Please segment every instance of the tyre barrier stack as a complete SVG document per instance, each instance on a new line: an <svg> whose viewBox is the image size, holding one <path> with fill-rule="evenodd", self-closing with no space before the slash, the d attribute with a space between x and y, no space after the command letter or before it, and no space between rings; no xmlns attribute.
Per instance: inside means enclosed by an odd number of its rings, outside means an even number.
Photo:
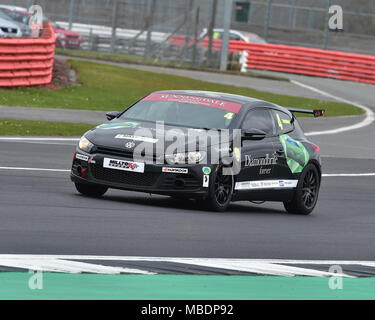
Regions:
<svg viewBox="0 0 375 320"><path fill-rule="evenodd" d="M290 73L330 78L375 84L375 56L337 51L310 48L294 46L281 45L258 43L247 43L239 41L230 41L229 51L247 52L247 67L250 69L256 69Z"/></svg>
<svg viewBox="0 0 375 320"><path fill-rule="evenodd" d="M369 55L328 50L285 45L236 41L231 40L229 44L228 52L241 52L242 56L243 72L246 69L254 69L275 71L330 78L375 84L375 56ZM185 36L176 36L170 39L170 44L177 46L183 46L185 43ZM222 40L214 39L212 45L212 49L216 51L220 51L222 46ZM209 42L207 38L199 43L200 47L208 48Z"/></svg>
<svg viewBox="0 0 375 320"><path fill-rule="evenodd" d="M47 84L52 81L55 47L56 37L50 22L44 22L42 32L40 38L0 38L0 87L27 86Z"/></svg>

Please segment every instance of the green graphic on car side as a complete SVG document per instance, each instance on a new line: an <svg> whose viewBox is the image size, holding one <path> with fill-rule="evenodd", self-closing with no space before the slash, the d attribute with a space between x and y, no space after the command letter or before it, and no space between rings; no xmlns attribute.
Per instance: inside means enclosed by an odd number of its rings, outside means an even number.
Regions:
<svg viewBox="0 0 375 320"><path fill-rule="evenodd" d="M118 122L116 123L109 123L100 125L95 128L100 129L113 129L130 128L134 128L140 125L140 123L136 122Z"/></svg>
<svg viewBox="0 0 375 320"><path fill-rule="evenodd" d="M292 173L301 173L304 168L307 164L310 158L310 156L307 150L304 145L300 142L295 140L288 135L286 134L280 136L280 141L283 146L286 158L287 163Z"/></svg>

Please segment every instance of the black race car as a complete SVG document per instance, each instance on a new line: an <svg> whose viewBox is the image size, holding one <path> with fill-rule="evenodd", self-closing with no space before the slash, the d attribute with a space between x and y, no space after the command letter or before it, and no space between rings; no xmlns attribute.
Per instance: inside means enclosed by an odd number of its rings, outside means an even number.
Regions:
<svg viewBox="0 0 375 320"><path fill-rule="evenodd" d="M293 113L301 112L321 116L324 110L308 110L282 107L268 102L247 97L229 94L203 91L163 91L153 93L139 100L123 112L113 112L107 113L108 122L88 131L81 139L74 155L71 173L71 178L80 194L96 197L103 195L109 188L138 191L172 196L178 198L194 198L216 211L224 211L231 201L247 200L255 202L264 201L281 201L288 212L299 214L310 214L317 203L321 179L321 164L319 147L307 140Z"/></svg>

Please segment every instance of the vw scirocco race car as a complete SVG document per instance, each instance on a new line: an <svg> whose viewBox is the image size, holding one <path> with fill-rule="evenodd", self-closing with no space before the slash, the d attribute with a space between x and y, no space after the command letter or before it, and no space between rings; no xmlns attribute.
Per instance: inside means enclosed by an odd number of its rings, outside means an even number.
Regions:
<svg viewBox="0 0 375 320"><path fill-rule="evenodd" d="M317 202L321 179L320 149L306 138L294 114L300 112L321 116L324 110L310 110L282 107L268 102L247 97L223 93L199 91L164 91L152 93L144 97L122 112L107 112L108 122L89 131L81 138L74 155L71 173L71 178L80 194L95 197L101 196L110 188L138 191L171 196L178 198L194 198L214 211L224 211L232 201L281 201L288 212L298 214L308 214L312 212Z"/></svg>

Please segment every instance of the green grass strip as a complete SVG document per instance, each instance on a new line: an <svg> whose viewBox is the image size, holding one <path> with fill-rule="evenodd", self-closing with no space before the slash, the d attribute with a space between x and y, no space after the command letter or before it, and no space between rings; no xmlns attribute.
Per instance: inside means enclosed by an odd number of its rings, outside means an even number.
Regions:
<svg viewBox="0 0 375 320"><path fill-rule="evenodd" d="M70 61L71 65L78 71L78 79L82 86L75 86L57 90L42 90L34 88L0 89L0 105L75 109L94 110L123 110L145 95L153 91L178 89L191 90L202 90L224 92L247 96L269 101L285 106L305 108L322 108L326 110L326 116L361 115L364 110L348 104L311 99L275 94L242 87L212 83L175 75L163 74L89 62L85 61Z"/></svg>
<svg viewBox="0 0 375 320"><path fill-rule="evenodd" d="M72 57L95 59L96 60L115 62L144 65L157 66L181 69L212 72L215 73L232 74L272 80L285 81L289 81L289 78L261 73L260 72L248 71L245 73L237 71L219 71L219 70L204 66L195 67L188 63L182 63L171 61L160 61L153 58L148 58L146 59L143 57L133 55L117 54L102 52L85 51L81 50L66 49L56 48L56 53L59 54Z"/></svg>
<svg viewBox="0 0 375 320"><path fill-rule="evenodd" d="M101 299L125 299L135 300L170 299L174 300L183 299L264 299L268 300L279 299L297 300L314 299L334 300L339 299L375 299L375 278L343 278L343 290L331 290L328 285L329 278L307 277L252 276L214 276L192 275L111 275L43 273L43 290L29 290L29 280L32 274L28 273L21 273L1 272L0 277L0 299Z"/></svg>
<svg viewBox="0 0 375 320"><path fill-rule="evenodd" d="M0 119L0 135L3 136L81 136L87 131L95 127L94 125L78 123L51 122L23 120Z"/></svg>

